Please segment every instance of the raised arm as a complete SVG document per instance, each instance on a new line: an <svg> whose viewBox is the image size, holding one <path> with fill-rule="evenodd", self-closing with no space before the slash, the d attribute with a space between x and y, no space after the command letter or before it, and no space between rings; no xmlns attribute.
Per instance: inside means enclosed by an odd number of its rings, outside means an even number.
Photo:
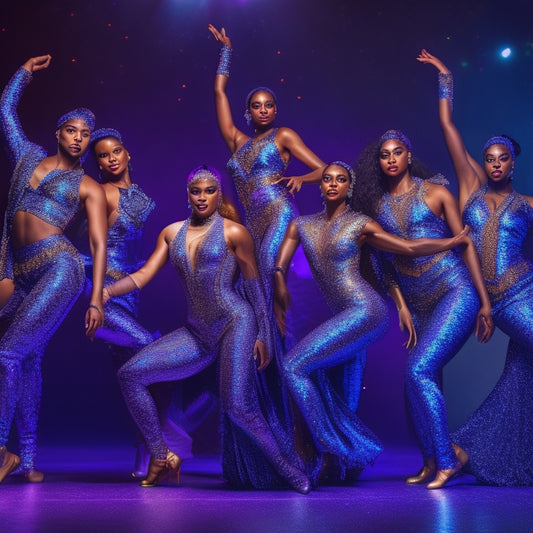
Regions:
<svg viewBox="0 0 533 533"><path fill-rule="evenodd" d="M106 246L107 231L106 198L102 187L89 176L84 176L80 185L80 198L85 208L87 214L89 241L93 264L93 286L89 306L85 316L85 323L86 335L92 340L97 329L103 325L104 319L104 314L102 298L102 291L107 263Z"/></svg>
<svg viewBox="0 0 533 533"><path fill-rule="evenodd" d="M487 181L484 170L467 151L459 131L453 121L453 76L450 70L440 60L423 49L417 58L419 62L432 65L438 70L439 92L439 117L447 148L453 163L459 184L459 202L461 213L470 195Z"/></svg>
<svg viewBox="0 0 533 533"><path fill-rule="evenodd" d="M4 89L0 101L0 124L6 147L12 165L15 166L18 161L24 154L29 144L29 142L22 128L17 112L17 107L24 90L29 84L32 78L32 73L39 70L45 69L49 66L51 59L51 55L45 55L31 58L18 69Z"/></svg>
<svg viewBox="0 0 533 533"><path fill-rule="evenodd" d="M326 165L314 152L307 147L299 135L294 130L284 127L279 129L276 137L276 141L279 145L282 151L297 159L313 170L311 172L301 176L285 177L281 179L287 182L287 186L291 193L298 192L304 183L316 183L320 182L323 171Z"/></svg>
<svg viewBox="0 0 533 533"><path fill-rule="evenodd" d="M219 63L215 79L214 89L216 113L219 129L224 140L233 154L246 141L248 137L234 125L230 105L226 93L226 89L229 77L232 48L230 38L226 35L224 27L219 32L213 25L209 24L208 28L216 40L222 44Z"/></svg>

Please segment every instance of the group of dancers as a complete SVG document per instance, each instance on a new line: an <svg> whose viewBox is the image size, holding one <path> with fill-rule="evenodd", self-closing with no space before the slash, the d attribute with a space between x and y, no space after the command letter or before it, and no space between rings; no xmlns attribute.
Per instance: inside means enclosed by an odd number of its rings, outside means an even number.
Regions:
<svg viewBox="0 0 533 533"><path fill-rule="evenodd" d="M223 477L234 487L266 489L289 486L304 495L320 483L352 481L383 450L379 440L356 415L368 347L387 330L386 291L395 301L401 326L409 331L406 379L407 403L422 454L423 468L405 481L437 490L465 468L484 483L499 485L529 485L533 483L533 430L530 413L533 397L533 265L522 249L533 220L533 198L518 194L512 187L513 166L521 148L507 136L492 137L483 148L483 167L470 156L452 119L453 76L440 60L423 50L417 59L438 69L440 121L459 182L459 204L445 186L445 178L431 172L414 157L410 139L400 130L389 130L362 152L354 168L339 160L325 165L291 128L275 127L278 99L266 86L253 89L246 98L245 116L254 129L251 137L235 126L226 94L232 51L230 37L210 24L209 31L222 46L214 85L216 112L221 135L232 153L227 169L237 190L244 223L223 197L219 171L205 164L192 170L186 180L191 216L162 229L152 255L143 263L138 252L144 224L155 203L130 179L129 153L119 132L111 128L95 129L94 115L83 107L65 114L57 121L57 152L52 155L26 138L15 109L34 72L48 68L51 56L31 57L11 78L0 99L1 130L13 169L0 253L3 336L0 341L0 482L18 467L30 482L42 482L44 475L34 468L41 387L41 358L51 337L86 285L90 297L84 323L88 337L98 336L114 346L120 385L128 408L146 444L151 459L141 486L150 488L179 473L183 459L190 457L190 437L181 430L182 440L167 437L165 416L170 394L152 385L188 378L217 361L221 412ZM443 366L456 354L473 331L481 342L489 341L496 323L510 338L505 370L492 393L463 426L450 436L439 378ZM184 287L188 315L184 326L159 338L137 322L138 293L170 259ZM333 316L298 341L291 337L287 279L293 255L300 244ZM85 209L91 254L86 260L62 233L81 207ZM305 183L319 183L325 210L299 217L294 195ZM85 175L81 165L87 150L94 153L102 184ZM291 156L309 166L310 173L297 177L283 177ZM19 438L19 456L7 450L6 445L13 423Z"/></svg>

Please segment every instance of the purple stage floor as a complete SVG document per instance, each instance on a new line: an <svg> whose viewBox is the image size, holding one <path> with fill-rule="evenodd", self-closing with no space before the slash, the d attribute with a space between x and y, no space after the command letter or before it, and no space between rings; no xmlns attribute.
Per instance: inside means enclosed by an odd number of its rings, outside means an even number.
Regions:
<svg viewBox="0 0 533 533"><path fill-rule="evenodd" d="M478 486L472 477L463 476L451 482L445 490L429 491L422 487L407 486L403 481L404 476L418 470L419 456L415 450L386 451L372 467L366 469L356 484L348 487L321 487L305 496L289 491L235 491L228 488L221 479L218 458L203 457L184 462L180 485L142 489L128 474L133 460L133 449L121 447L101 448L46 448L41 450L39 465L47 474L44 484L28 484L19 476L9 476L0 487L0 533L61 533L184 532L301 533L368 532L533 532L532 513L533 488L502 488Z"/></svg>

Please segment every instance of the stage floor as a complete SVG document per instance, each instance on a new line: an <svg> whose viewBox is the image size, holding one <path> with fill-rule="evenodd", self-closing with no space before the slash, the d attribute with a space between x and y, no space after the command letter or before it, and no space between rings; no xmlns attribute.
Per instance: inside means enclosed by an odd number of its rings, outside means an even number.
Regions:
<svg viewBox="0 0 533 533"><path fill-rule="evenodd" d="M142 488L129 476L134 454L133 449L119 446L108 448L45 448L40 451L39 466L47 473L43 484L29 484L19 476L11 475L0 486L0 533L63 533L184 532L300 533L371 532L509 532L516 533L533 531L531 516L533 493L532 488L501 488L477 486L471 476L460 476L444 489L434 491L404 484L403 477L418 470L420 458L415 450L388 450L381 456L373 467L368 467L352 487L321 487L304 496L290 490L276 491L237 491L229 489L221 478L220 463L218 457L200 457L184 462L180 486Z"/></svg>

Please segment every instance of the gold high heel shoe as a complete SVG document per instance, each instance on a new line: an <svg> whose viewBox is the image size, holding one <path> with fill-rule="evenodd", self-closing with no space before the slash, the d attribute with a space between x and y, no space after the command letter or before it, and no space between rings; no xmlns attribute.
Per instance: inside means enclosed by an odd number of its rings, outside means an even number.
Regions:
<svg viewBox="0 0 533 533"><path fill-rule="evenodd" d="M165 459L157 459L151 458L147 477L141 483L141 487L153 487L161 483L175 473L178 484L179 484L179 477L182 460L175 454L169 450L167 450L167 455Z"/></svg>
<svg viewBox="0 0 533 533"><path fill-rule="evenodd" d="M439 489L443 487L446 483L455 477L459 474L463 467L468 461L468 456L466 452L456 444L452 443L458 462L454 467L450 469L438 470L435 479L425 487L428 489Z"/></svg>
<svg viewBox="0 0 533 533"><path fill-rule="evenodd" d="M435 476L436 470L436 464L434 459L428 459L424 464L422 468L416 475L406 478L406 484L423 484L431 478Z"/></svg>
<svg viewBox="0 0 533 533"><path fill-rule="evenodd" d="M33 483L40 483L44 481L44 473L36 470L32 470L30 471L25 473L25 478L28 482Z"/></svg>
<svg viewBox="0 0 533 533"><path fill-rule="evenodd" d="M5 446L1 446L0 449L0 483L12 472L19 466L20 462L20 458L16 455L9 452Z"/></svg>

